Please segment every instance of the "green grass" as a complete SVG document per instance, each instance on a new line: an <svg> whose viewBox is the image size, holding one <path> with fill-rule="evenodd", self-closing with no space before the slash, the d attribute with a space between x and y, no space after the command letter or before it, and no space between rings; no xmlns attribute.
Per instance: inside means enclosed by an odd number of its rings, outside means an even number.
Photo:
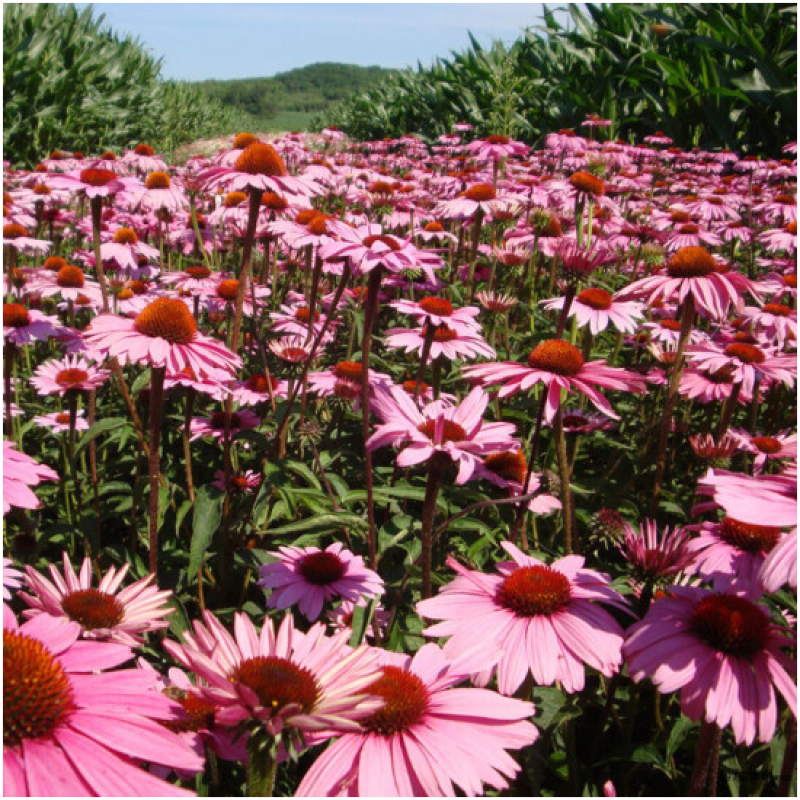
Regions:
<svg viewBox="0 0 800 800"><path fill-rule="evenodd" d="M262 121L262 129L268 132L280 132L303 131L307 130L310 122L315 113L311 111L302 111L280 110L274 116Z"/></svg>

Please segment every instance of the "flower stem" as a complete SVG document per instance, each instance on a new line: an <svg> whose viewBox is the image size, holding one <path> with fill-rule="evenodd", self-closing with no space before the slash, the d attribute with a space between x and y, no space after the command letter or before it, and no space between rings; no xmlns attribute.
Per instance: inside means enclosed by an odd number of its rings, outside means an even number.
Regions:
<svg viewBox="0 0 800 800"><path fill-rule="evenodd" d="M157 576L159 498L160 483L159 478L159 461L161 424L165 371L166 367L153 367L151 374L150 406L149 413L150 432L148 468L150 489L149 508L149 568L152 573Z"/></svg>
<svg viewBox="0 0 800 800"><path fill-rule="evenodd" d="M248 744L248 758L246 791L248 797L255 797L264 798L273 797L277 768L277 759L271 747L260 747L261 737L255 736L250 736L251 740Z"/></svg>
<svg viewBox="0 0 800 800"><path fill-rule="evenodd" d="M100 235L102 220L102 216L103 198L99 196L90 198L93 233L93 246L95 262L95 266L101 291L103 310L106 314L110 312L109 298L106 277L102 263L100 247Z"/></svg>
<svg viewBox="0 0 800 800"><path fill-rule="evenodd" d="M721 739L721 730L716 724L703 720L697 745L693 769L687 796L700 796L709 780L716 790L716 775L710 775L712 763L716 766Z"/></svg>
<svg viewBox="0 0 800 800"><path fill-rule="evenodd" d="M377 538L376 534L372 462L372 453L365 445L369 437L369 365L373 327L378 307L378 294L380 289L383 267L379 265L370 272L367 290L364 325L362 340L362 383L361 388L362 422L362 431L365 448L365 468L368 523L368 558L370 569L376 569L377 561Z"/></svg>
<svg viewBox="0 0 800 800"><path fill-rule="evenodd" d="M571 508L570 466L566 451L566 444L563 426L563 412L562 407L560 403L554 421L553 428L555 436L556 449L561 487L561 494L565 541L565 555L571 555L575 549L575 541Z"/></svg>
<svg viewBox="0 0 800 800"><path fill-rule="evenodd" d="M662 483L666 467L667 447L670 432L673 413L678 399L678 390L683 369L685 345L689 338L695 314L695 304L691 294L685 298L682 309L681 324L678 347L669 385L660 428L656 465L656 475L651 498L649 513L651 517L655 518L658 508Z"/></svg>
<svg viewBox="0 0 800 800"><path fill-rule="evenodd" d="M422 599L430 598L432 594L432 566L433 524L435 515L436 503L444 474L449 458L445 453L435 452L429 461L428 477L421 518L421 542L422 548L420 561L422 573Z"/></svg>

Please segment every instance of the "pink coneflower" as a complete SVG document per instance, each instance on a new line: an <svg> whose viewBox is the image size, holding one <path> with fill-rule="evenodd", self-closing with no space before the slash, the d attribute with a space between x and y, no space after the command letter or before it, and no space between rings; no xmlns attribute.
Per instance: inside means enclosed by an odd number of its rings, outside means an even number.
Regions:
<svg viewBox="0 0 800 800"><path fill-rule="evenodd" d="M476 477L487 480L495 485L508 490L510 496L519 496L536 492L541 488L541 475L537 473L531 473L526 485L525 480L527 473L527 462L521 450L517 448L488 454L476 466ZM527 509L536 514L547 514L561 508L561 502L550 494L543 492L527 501ZM523 491L523 483L526 487Z"/></svg>
<svg viewBox="0 0 800 800"><path fill-rule="evenodd" d="M725 368L730 369L734 382L742 384L742 390L748 394L752 395L757 380L767 378L793 387L797 371L797 359L795 355L782 354L773 347L762 347L746 342L734 340L723 345L709 340L701 344L688 347L686 351L687 357L692 365L709 372L716 372Z"/></svg>
<svg viewBox="0 0 800 800"><path fill-rule="evenodd" d="M68 432L70 431L70 414L67 412L55 412L53 413L37 416L33 418L33 422L41 427L49 429L53 434ZM76 410L74 431L84 431L90 428L83 409Z"/></svg>
<svg viewBox="0 0 800 800"><path fill-rule="evenodd" d="M218 274L214 273L204 265L188 266L183 272L168 272L161 276L162 283L172 286L178 291L194 296L198 295L203 296L211 294L215 291L219 278Z"/></svg>
<svg viewBox="0 0 800 800"><path fill-rule="evenodd" d="M269 317L273 320L272 330L277 333L297 335L304 343L309 335L316 338L321 334L325 325L327 315L322 314L315 308L313 322L311 318L311 310L308 305L303 302L292 305L281 305L279 312L272 312ZM334 321L329 325L321 343L326 344L333 340L335 327L338 324Z"/></svg>
<svg viewBox="0 0 800 800"><path fill-rule="evenodd" d="M755 332L759 335L763 335L774 341L779 348L783 348L787 342L797 342L797 311L781 303L767 303L762 307L745 307L739 312L741 316L750 321L754 327Z"/></svg>
<svg viewBox="0 0 800 800"><path fill-rule="evenodd" d="M50 338L59 336L69 329L61 325L57 317L50 316L16 303L3 303L3 334L4 342L20 345L29 344L36 341L45 341Z"/></svg>
<svg viewBox="0 0 800 800"><path fill-rule="evenodd" d="M191 367L196 375L226 379L241 366L241 359L219 342L198 332L197 325L188 307L180 299L160 298L151 303L134 319L105 314L96 317L84 333L86 343L112 358L117 358L121 364L142 363L155 367L165 367L171 372L178 372L186 367Z"/></svg>
<svg viewBox="0 0 800 800"><path fill-rule="evenodd" d="M345 630L352 634L353 619L357 608L367 608L371 601L361 597L356 601L342 600L337 607L326 614L325 619L335 631ZM374 601L373 619L382 635L385 631L391 615L384 609L380 602ZM365 632L365 639L374 639L374 628L371 624Z"/></svg>
<svg viewBox="0 0 800 800"><path fill-rule="evenodd" d="M693 451L699 458L710 461L727 461L740 448L735 438L726 433L720 438L716 439L710 434L699 434L689 437L689 443Z"/></svg>
<svg viewBox="0 0 800 800"><path fill-rule="evenodd" d="M284 362L291 364L299 364L305 362L311 354L312 350L311 343L307 343L305 335L294 335L271 341L268 347L271 353Z"/></svg>
<svg viewBox="0 0 800 800"><path fill-rule="evenodd" d="M511 139L503 135L492 135L484 139L476 139L466 145L465 150L479 161L497 161L512 155L524 156L530 148L525 143Z"/></svg>
<svg viewBox="0 0 800 800"><path fill-rule="evenodd" d="M451 657L464 657L475 645L477 636L482 643L482 652L494 652L497 660L497 680L500 693L513 695L530 672L538 685L550 685L559 680L567 693L583 690L586 664L609 678L621 667L622 629L610 614L598 606L595 601L626 609L626 601L611 588L609 577L583 567L583 556L567 556L548 565L523 553L509 541L501 544L514 561L497 563L497 576L467 570L451 557L446 563L460 575L434 598L421 601L416 607L420 616L443 621L424 630L426 636L450 636L444 651ZM494 669L471 669L481 673L480 683L488 682Z"/></svg>
<svg viewBox="0 0 800 800"><path fill-rule="evenodd" d="M364 275L381 266L391 273L401 273L406 270L416 268L420 265L415 255L417 251L409 243L383 232L381 226L369 224L342 232L341 241L331 243L321 249L320 254L325 260L335 260L348 259L354 275Z"/></svg>
<svg viewBox="0 0 800 800"><path fill-rule="evenodd" d="M664 249L669 253L686 247L709 246L717 246L723 243L721 238L710 231L702 228L695 223L689 222L677 225L675 229L669 234L663 244Z"/></svg>
<svg viewBox="0 0 800 800"><path fill-rule="evenodd" d="M287 615L276 632L272 620L267 618L259 635L248 615L241 613L234 614L234 636L230 634L212 614L206 611L203 615L204 624L195 620L193 633L185 632L183 645L165 639L164 647L178 662L195 673L205 684L197 686L200 696L218 705L217 722L228 727L244 724L252 733L266 730L272 736L279 734L315 733L359 730L358 722L379 708L382 702L365 691L378 678L377 653L364 646L352 650L348 645L349 634L345 632L327 638L323 624L315 624L305 634L295 628L291 615Z"/></svg>
<svg viewBox="0 0 800 800"><path fill-rule="evenodd" d="M463 368L464 377L485 386L502 384L498 396L503 398L531 388L540 381L547 386L547 399L545 409L545 420L551 424L561 401L561 390L581 392L587 396L597 409L615 419L620 419L608 402L593 386L599 386L610 389L639 393L645 392L643 378L623 369L610 367L602 360L585 363L580 351L569 343L562 340L549 340L539 344L528 357L527 366L516 362L503 362L470 366Z"/></svg>
<svg viewBox="0 0 800 800"><path fill-rule="evenodd" d="M475 328L458 331L443 324L434 327L430 344L429 357L432 361L441 356L451 360L466 358L473 359L479 356L494 357L496 354ZM385 331L385 346L389 349L403 349L407 353L413 352L422 353L431 330L426 322L422 327L415 329L393 328Z"/></svg>
<svg viewBox="0 0 800 800"><path fill-rule="evenodd" d="M365 567L363 558L343 549L342 543L335 543L322 550L318 548L281 547L278 552L269 553L279 561L261 566L259 584L265 591L271 591L267 599L269 607L283 610L297 604L300 613L313 622L320 616L324 603L340 597L354 603L359 597L372 598L383 593L383 582L377 573Z"/></svg>
<svg viewBox="0 0 800 800"><path fill-rule="evenodd" d="M257 427L262 421L260 416L247 409L242 409L231 412L229 422L224 410L213 413L210 417L193 417L190 424L191 441L201 438L212 438L220 441L224 439L226 423L227 421L229 428L228 432L230 437L234 437L239 432Z"/></svg>
<svg viewBox="0 0 800 800"><path fill-rule="evenodd" d="M753 475L761 475L769 459L797 459L797 434L788 429L771 435L765 435L759 432L751 433L744 429L731 429L729 433L740 445L742 449L755 455L753 466Z"/></svg>
<svg viewBox="0 0 800 800"><path fill-rule="evenodd" d="M703 370L688 368L684 370L681 376L679 387L679 393L683 396L698 400L703 404L714 402L723 402L730 397L734 389L734 370L726 366L718 370ZM749 393L742 391L738 399L739 404L746 404L753 398Z"/></svg>
<svg viewBox="0 0 800 800"><path fill-rule="evenodd" d="M487 183L478 183L469 187L452 200L443 201L434 210L435 216L447 219L471 219L479 213L481 217L493 214L502 204L504 198L498 196L494 187Z"/></svg>
<svg viewBox="0 0 800 800"><path fill-rule="evenodd" d="M492 313L505 313L515 306L519 302L517 298L510 295L495 292L481 291L476 293L475 297L479 301L483 308Z"/></svg>
<svg viewBox="0 0 800 800"><path fill-rule="evenodd" d="M230 492L236 494L250 494L259 487L262 481L262 476L254 471L250 470L243 472L235 472L231 474L226 484L225 472L222 470L217 470L212 485L221 490Z"/></svg>
<svg viewBox="0 0 800 800"><path fill-rule="evenodd" d="M198 178L205 182L205 188L208 192L223 188L226 192L257 190L274 192L278 194L299 195L306 197L321 192L314 180L290 176L282 159L273 146L257 141L253 141L241 150L234 163L229 166L214 166L199 173Z"/></svg>
<svg viewBox="0 0 800 800"><path fill-rule="evenodd" d="M480 312L477 307L454 308L451 302L444 298L432 296L427 296L416 302L403 299L391 302L390 306L401 313L410 315L419 321L435 327L444 325L449 329L462 334L474 334L480 331L480 324L476 319Z"/></svg>
<svg viewBox="0 0 800 800"><path fill-rule="evenodd" d="M10 590L17 590L22 584L24 580L24 573L13 566L14 562L10 558L3 557L2 562L2 569L3 601L11 600L12 596Z"/></svg>
<svg viewBox="0 0 800 800"><path fill-rule="evenodd" d="M375 390L372 409L384 420L367 442L367 449L372 450L389 444L404 448L397 458L398 466L405 467L426 462L436 453L443 453L459 467L456 483L460 485L468 481L472 476L479 458L486 453L509 449L517 444L513 438L515 428L513 424L484 422L482 417L489 401L488 395L477 386L459 405L448 407L438 400L420 409L401 387L393 386L389 389L379 385Z"/></svg>
<svg viewBox="0 0 800 800"><path fill-rule="evenodd" d="M710 581L720 577L729 578L735 575L745 582L755 581L767 554L777 546L784 536L780 528L775 526L746 523L726 515L720 522L707 522L694 526L689 526L686 530L696 530L699 535L690 542L689 549L695 555L694 563L688 573L697 574Z"/></svg>
<svg viewBox="0 0 800 800"><path fill-rule="evenodd" d="M126 151L120 159L120 162L140 172L148 172L158 170L166 170L167 166L162 157L156 155L154 149L150 146L144 143L140 143L132 150Z"/></svg>
<svg viewBox="0 0 800 800"><path fill-rule="evenodd" d="M646 299L649 305L658 300L666 301L674 300L682 304L689 295L693 298L696 308L719 320L724 318L730 305L740 303L740 292L729 275L719 272L719 266L711 254L704 247L682 247L669 259L664 273L644 278L633 283L616 294L619 299Z"/></svg>
<svg viewBox="0 0 800 800"><path fill-rule="evenodd" d="M36 509L41 505L39 500L30 488L38 485L43 480L59 480L59 475L48 466L40 464L25 454L17 451L16 446L13 442L3 440L3 515L7 514L12 507L27 509Z"/></svg>
<svg viewBox="0 0 800 800"><path fill-rule="evenodd" d="M95 590L92 586L93 581L91 563L87 557L83 562L79 574L75 574L66 551L63 555L63 577L54 564L49 566L51 581L30 567L26 567L28 593L20 592L19 596L31 607L23 612L23 616L30 618L42 613L57 617L65 617L80 625L82 638L117 642L133 648L144 642L144 633L169 627L168 617L174 609L167 602L172 592L158 590L151 575L120 589L130 567L126 562L118 572L113 566L103 577Z"/></svg>
<svg viewBox="0 0 800 800"><path fill-rule="evenodd" d="M339 361L329 370L308 373L308 388L309 392L325 397L338 397L355 402L354 407L358 408L362 389L363 375L363 366L361 362L345 361ZM390 375L370 369L368 376L370 391L379 385L392 385L392 379Z"/></svg>
<svg viewBox="0 0 800 800"><path fill-rule="evenodd" d="M88 198L105 197L121 192L130 191L142 185L138 179L129 177L121 177L111 170L98 165L94 165L81 170L75 170L60 174L46 177L46 184L52 188L69 190L74 193L83 192Z"/></svg>
<svg viewBox="0 0 800 800"><path fill-rule="evenodd" d="M142 256L149 260L155 260L159 258L159 250L139 240L138 236L132 228L120 227L115 231L111 240L100 244L100 254L103 262L114 260L122 270L139 270L139 257Z"/></svg>
<svg viewBox="0 0 800 800"><path fill-rule="evenodd" d="M40 240L29 236L26 228L19 224L15 223L8 223L3 225L2 236L2 243L3 247L8 247L14 250L24 252L48 252L53 244L47 240Z"/></svg>
<svg viewBox="0 0 800 800"><path fill-rule="evenodd" d="M240 405L254 406L264 402L269 402L272 397L286 397L288 389L287 381L279 381L271 375L267 375L263 373L256 373L243 381L236 381L229 387L229 391L234 401Z"/></svg>
<svg viewBox="0 0 800 800"><path fill-rule="evenodd" d="M630 565L633 572L632 577L636 582L653 585L671 583L678 574L686 571L693 561L693 556L690 546L690 536L684 529L678 528L672 530L666 526L660 533L657 521L647 519L641 524L638 532L628 527L621 542L618 546L623 556Z"/></svg>
<svg viewBox="0 0 800 800"><path fill-rule="evenodd" d="M83 298L87 298L95 303L101 300L101 293L99 284L86 278L85 274L79 267L72 265L64 265L56 273L48 272L36 283L35 288L36 293L43 297L60 296L63 300L71 301L76 304L80 304Z"/></svg>
<svg viewBox="0 0 800 800"><path fill-rule="evenodd" d="M674 586L652 603L645 618L631 628L623 649L631 676L637 682L649 676L662 694L681 690L681 709L691 720L703 719L723 727L730 725L737 743L751 744L758 735L759 741L766 742L772 738L778 720L774 688L782 694L794 714L797 706L796 687L790 675L795 672L795 665L780 649L790 644L786 632L773 623L767 613L759 605L737 594L712 592L698 587Z"/></svg>
<svg viewBox="0 0 800 800"><path fill-rule="evenodd" d="M568 316L576 318L579 327L589 326L590 332L595 335L603 331L611 324L618 330L633 334L639 327L637 320L644 316L644 304L636 301L618 301L608 292L601 288L587 288L577 293L569 309ZM540 305L549 310L561 311L567 298L560 297L540 301Z"/></svg>
<svg viewBox="0 0 800 800"><path fill-rule="evenodd" d="M617 425L614 421L601 414L588 412L578 408L574 408L570 407L563 410L562 422L563 428L565 434L585 434L600 431L612 430Z"/></svg>
<svg viewBox="0 0 800 800"><path fill-rule="evenodd" d="M797 251L797 221L792 221L780 228L767 230L758 235L758 241L764 245L765 249L773 252L778 251L785 251L791 253Z"/></svg>
<svg viewBox="0 0 800 800"><path fill-rule="evenodd" d="M52 359L41 364L30 378L30 383L40 395L57 395L62 397L71 391L90 391L98 388L103 385L109 376L108 371L100 369L92 365L80 356L67 356L60 360Z"/></svg>
<svg viewBox="0 0 800 800"><path fill-rule="evenodd" d="M137 210L154 211L165 209L172 213L188 208L189 200L184 190L174 184L166 171L158 170L150 173L146 176L144 186L138 187L126 195L132 207Z"/></svg>
<svg viewBox="0 0 800 800"><path fill-rule="evenodd" d="M306 774L297 791L300 796L455 796L457 788L469 796L483 796L486 785L499 790L504 789L520 769L505 751L529 746L538 738L538 730L527 720L535 711L533 704L480 689L453 688L467 677L461 664L450 661L435 644L426 644L413 657L382 651L380 677L367 689L384 701L383 707L362 721L360 731L346 734L320 754Z"/></svg>
<svg viewBox="0 0 800 800"><path fill-rule="evenodd" d="M155 677L139 669L113 669L133 657L129 648L119 644L79 641L80 625L42 614L19 626L11 614L4 619L3 639L4 676L3 685L4 729L3 766L4 794L8 796L50 797L57 796L190 796L194 793L162 781L136 765L144 761L194 773L202 770L204 760L163 725L183 716L179 704L158 691Z"/></svg>

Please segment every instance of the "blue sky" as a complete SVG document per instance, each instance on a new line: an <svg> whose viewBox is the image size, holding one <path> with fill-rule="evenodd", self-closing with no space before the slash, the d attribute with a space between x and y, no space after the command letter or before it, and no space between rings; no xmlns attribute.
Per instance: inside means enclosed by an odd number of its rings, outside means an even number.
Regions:
<svg viewBox="0 0 800 800"><path fill-rule="evenodd" d="M154 55L163 57L162 77L187 80L240 78L267 76L311 63L329 61L399 68L431 63L437 55L447 56L452 51L468 47L468 30L484 45L496 38L510 44L524 27L536 26L542 19L542 3L197 3L95 3L96 14L105 13L105 22L119 34L136 36Z"/></svg>

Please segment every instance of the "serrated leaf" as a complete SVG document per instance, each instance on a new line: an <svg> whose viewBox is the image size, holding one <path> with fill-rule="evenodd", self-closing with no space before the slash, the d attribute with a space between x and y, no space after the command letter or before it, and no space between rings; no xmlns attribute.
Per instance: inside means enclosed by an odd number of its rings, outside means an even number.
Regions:
<svg viewBox="0 0 800 800"><path fill-rule="evenodd" d="M188 572L188 578L190 582L194 579L203 561L214 534L221 522L224 497L224 493L210 485L204 485L197 491L195 501L192 525L192 534Z"/></svg>

